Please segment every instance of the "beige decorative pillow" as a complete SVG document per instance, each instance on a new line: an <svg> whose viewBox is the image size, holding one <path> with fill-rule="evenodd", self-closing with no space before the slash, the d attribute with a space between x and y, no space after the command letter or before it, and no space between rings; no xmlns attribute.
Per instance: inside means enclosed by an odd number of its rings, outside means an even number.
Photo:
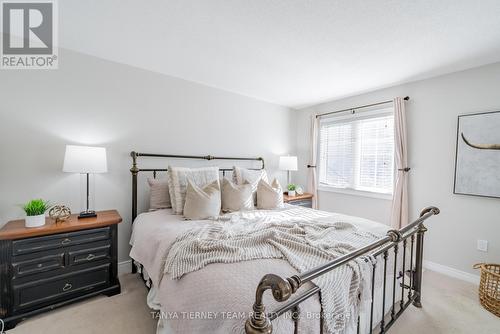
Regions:
<svg viewBox="0 0 500 334"><path fill-rule="evenodd" d="M257 209L275 209L283 207L283 192L281 187L277 179L275 179L271 185L263 180L259 181L257 189Z"/></svg>
<svg viewBox="0 0 500 334"><path fill-rule="evenodd" d="M169 208L171 207L169 191L168 186L168 181L166 178L160 179L148 178L147 181L150 187L150 211L161 209Z"/></svg>
<svg viewBox="0 0 500 334"><path fill-rule="evenodd" d="M193 220L206 219L219 216L221 208L221 193L218 179L202 188L198 186L189 179L188 179L183 213L185 218Z"/></svg>
<svg viewBox="0 0 500 334"><path fill-rule="evenodd" d="M168 166L169 187L170 195L173 211L177 214L182 214L183 212L188 179L191 180L194 185L201 187L215 181L219 182L219 168L217 167L191 168L175 167Z"/></svg>
<svg viewBox="0 0 500 334"><path fill-rule="evenodd" d="M221 191L222 195L222 211L225 212L237 211L246 210L250 210L254 209L254 204L252 187L250 183L246 182L240 185L235 184L226 178L225 177L222 181Z"/></svg>

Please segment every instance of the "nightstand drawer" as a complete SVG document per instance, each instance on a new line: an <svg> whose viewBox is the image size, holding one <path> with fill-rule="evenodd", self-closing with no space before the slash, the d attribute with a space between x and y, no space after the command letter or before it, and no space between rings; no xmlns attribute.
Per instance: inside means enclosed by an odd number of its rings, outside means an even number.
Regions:
<svg viewBox="0 0 500 334"><path fill-rule="evenodd" d="M111 255L110 253L111 245L105 245L103 246L88 248L82 250L72 251L68 253L69 257L69 266L82 264L101 260L106 259L110 259Z"/></svg>
<svg viewBox="0 0 500 334"><path fill-rule="evenodd" d="M109 283L110 271L110 265L107 264L94 268L75 272L71 274L43 280L37 281L31 283L18 286L14 286L14 309L17 310L51 302L61 298L65 298L67 295L74 294L107 285Z"/></svg>
<svg viewBox="0 0 500 334"><path fill-rule="evenodd" d="M57 253L59 254L48 255L35 259L16 262L12 263L13 271L13 279L24 277L24 276L36 274L48 271L60 269L64 267L64 259L65 253Z"/></svg>
<svg viewBox="0 0 500 334"><path fill-rule="evenodd" d="M288 202L289 204L299 206L310 208L312 208L312 200L310 199L306 199L304 200L292 200Z"/></svg>
<svg viewBox="0 0 500 334"><path fill-rule="evenodd" d="M13 241L12 245L13 255L18 255L65 247L101 240L110 238L109 227L105 227L105 228L86 230L76 232L59 234L55 235L31 238Z"/></svg>

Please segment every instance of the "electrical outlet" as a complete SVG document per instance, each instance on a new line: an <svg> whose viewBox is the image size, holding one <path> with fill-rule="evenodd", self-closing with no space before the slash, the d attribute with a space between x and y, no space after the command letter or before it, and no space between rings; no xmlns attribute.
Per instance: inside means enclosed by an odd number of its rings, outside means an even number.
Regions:
<svg viewBox="0 0 500 334"><path fill-rule="evenodd" d="M488 250L488 241L486 240L477 240L477 250L484 252L487 252Z"/></svg>

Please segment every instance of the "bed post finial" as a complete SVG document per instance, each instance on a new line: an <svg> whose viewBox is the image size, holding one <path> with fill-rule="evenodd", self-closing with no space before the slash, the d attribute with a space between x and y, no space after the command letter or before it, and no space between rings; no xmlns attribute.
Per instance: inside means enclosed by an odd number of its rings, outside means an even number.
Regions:
<svg viewBox="0 0 500 334"><path fill-rule="evenodd" d="M133 151L130 154L133 160L133 163L131 168L130 171L132 174L132 223L135 218L136 218L137 214L137 178L139 170L137 166L137 159L138 155L137 152Z"/></svg>
<svg viewBox="0 0 500 334"><path fill-rule="evenodd" d="M256 290L256 299L253 308L253 313L249 319L245 322L245 330L246 334L271 334L273 330L271 322L266 313L263 303L263 295L265 291L270 289L275 300L281 302L288 300L291 295L296 291L297 286L291 284L289 279L285 280L279 276L272 274L266 274L261 280Z"/></svg>
<svg viewBox="0 0 500 334"><path fill-rule="evenodd" d="M130 156L132 157L133 161L132 168L129 170L133 173L138 173L137 162L137 152L133 151L131 151Z"/></svg>

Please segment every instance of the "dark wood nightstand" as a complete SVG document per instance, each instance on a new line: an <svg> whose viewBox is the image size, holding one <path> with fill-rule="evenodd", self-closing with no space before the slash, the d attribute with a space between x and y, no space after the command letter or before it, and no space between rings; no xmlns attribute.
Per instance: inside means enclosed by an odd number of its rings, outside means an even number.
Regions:
<svg viewBox="0 0 500 334"><path fill-rule="evenodd" d="M292 196L288 196L285 192L284 195L284 202L292 205L296 205L305 207L312 208L312 202L313 194L307 193L300 195Z"/></svg>
<svg viewBox="0 0 500 334"><path fill-rule="evenodd" d="M65 222L55 224L54 220L47 218L44 227L26 228L22 219L8 222L0 231L0 316L4 321L7 329L11 329L24 318L94 296L101 294L111 296L120 293L120 285L117 275L117 224L123 220L116 210L99 211L97 217L80 219L74 214Z"/></svg>

